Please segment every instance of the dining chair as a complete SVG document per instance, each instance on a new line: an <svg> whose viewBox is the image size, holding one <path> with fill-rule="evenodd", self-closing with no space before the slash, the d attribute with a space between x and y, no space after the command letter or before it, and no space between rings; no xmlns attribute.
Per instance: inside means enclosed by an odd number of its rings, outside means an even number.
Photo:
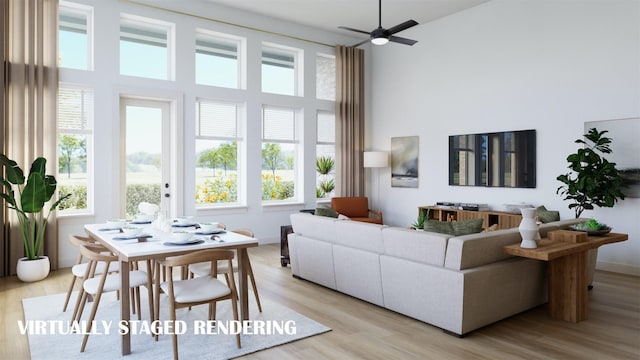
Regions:
<svg viewBox="0 0 640 360"><path fill-rule="evenodd" d="M233 269L232 259L234 258L234 252L229 250L208 249L156 261L156 275L160 271L159 266L166 267L168 280L160 283L159 276L156 277L155 319L159 319L159 290L168 295L170 311L170 319L174 324L176 320L176 309L205 304L209 304L208 320L214 321L216 317L216 305L219 300L231 300L234 321L238 321L238 313L237 304L238 296L235 282L232 276L227 286L216 278L218 261L225 261L229 269ZM173 268L181 268L195 263L206 263L209 267L208 275L174 281ZM178 360L178 351L177 334L173 331L172 338L174 359ZM236 336L237 348L241 347L239 332Z"/></svg>
<svg viewBox="0 0 640 360"><path fill-rule="evenodd" d="M75 286L76 281L78 278L83 279L86 269L90 262L84 262L83 254L79 252L79 254L75 265L71 267L72 278L68 289L63 307L63 312L66 312L70 298ZM81 244L96 242L92 238L78 235L69 235L68 239L71 244L79 249ZM110 264L108 272L117 272L119 269L119 264L116 262ZM104 270L104 263L101 263L96 269L96 274L101 274ZM74 309L74 314L76 313L81 296L81 292L79 292Z"/></svg>
<svg viewBox="0 0 640 360"><path fill-rule="evenodd" d="M84 275L83 289L84 289L80 303L80 307L75 320L79 322L89 295L93 296L93 303L80 351L84 353L92 324L103 293L117 291L120 289L120 275L104 272L97 276L96 269L100 263L104 263L104 267L108 268L111 263L119 261L117 256L113 255L107 248L100 244L94 243L87 243L79 245L81 253L90 263ZM138 288L135 298L138 310L138 320L141 320L140 294L139 289L140 286L146 285L148 294L150 321L153 322L155 313L153 307L152 280L150 271L134 270L130 272L130 288ZM149 260L147 260L147 269L149 270L151 265ZM124 292L121 296L128 296Z"/></svg>
<svg viewBox="0 0 640 360"><path fill-rule="evenodd" d="M262 308L256 283L250 260L247 254L247 261L246 265L249 278L254 294L259 312L262 312ZM189 265L189 271L191 275L203 276L207 275L209 270L208 263L199 263ZM229 270L225 263L220 263L222 264L218 264L217 274L224 274L228 282L229 273L230 275L234 272ZM254 233L248 229L237 229L231 231L243 235L250 237L254 237ZM237 263L234 267L234 271L237 272L238 270Z"/></svg>

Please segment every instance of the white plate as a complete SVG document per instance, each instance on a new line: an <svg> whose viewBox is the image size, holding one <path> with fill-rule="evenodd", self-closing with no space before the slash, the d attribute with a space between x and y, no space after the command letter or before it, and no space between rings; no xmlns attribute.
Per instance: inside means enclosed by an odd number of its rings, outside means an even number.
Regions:
<svg viewBox="0 0 640 360"><path fill-rule="evenodd" d="M204 242L204 240L196 238L192 238L192 239L183 242L177 241L167 241L163 243L166 245L179 245L177 246L184 245L199 244Z"/></svg>

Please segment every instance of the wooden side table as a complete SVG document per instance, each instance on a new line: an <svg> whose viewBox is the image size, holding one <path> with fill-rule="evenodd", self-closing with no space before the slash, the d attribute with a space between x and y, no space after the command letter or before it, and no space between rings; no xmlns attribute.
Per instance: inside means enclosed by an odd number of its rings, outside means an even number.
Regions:
<svg viewBox="0 0 640 360"><path fill-rule="evenodd" d="M603 236L589 236L587 241L579 243L574 243L555 241L544 238L538 241L538 248L534 249L521 248L519 243L503 247L504 252L511 255L540 260L548 262L548 306L550 317L575 323L588 318L588 277L587 273L588 257L588 250L593 249L606 244L624 241L628 239L628 234L609 233Z"/></svg>

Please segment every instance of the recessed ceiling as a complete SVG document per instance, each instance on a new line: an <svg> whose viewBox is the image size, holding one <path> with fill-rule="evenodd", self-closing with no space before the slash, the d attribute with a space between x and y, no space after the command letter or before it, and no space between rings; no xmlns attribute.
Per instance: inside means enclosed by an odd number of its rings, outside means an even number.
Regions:
<svg viewBox="0 0 640 360"><path fill-rule="evenodd" d="M209 2L258 14L280 19L346 35L355 36L351 32L337 28L342 25L366 31L370 31L378 27L378 0L205 0ZM452 14L489 1L490 0L382 0L382 26L387 28L411 19L421 24ZM365 39L367 35L362 35Z"/></svg>

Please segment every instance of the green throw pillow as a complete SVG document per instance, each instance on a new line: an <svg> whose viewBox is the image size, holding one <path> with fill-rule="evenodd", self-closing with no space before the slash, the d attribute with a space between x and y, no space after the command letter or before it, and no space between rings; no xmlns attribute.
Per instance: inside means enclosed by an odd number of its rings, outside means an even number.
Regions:
<svg viewBox="0 0 640 360"><path fill-rule="evenodd" d="M482 231L482 227L483 219L479 218L480 219L473 219L461 221L453 222L452 226L455 236L459 236L477 233L479 233Z"/></svg>
<svg viewBox="0 0 640 360"><path fill-rule="evenodd" d="M332 208L326 207L317 207L315 211L314 215L334 218L338 218L339 214L334 210Z"/></svg>
<svg viewBox="0 0 640 360"><path fill-rule="evenodd" d="M424 231L454 235L454 231L452 226L452 222L442 221L438 221L428 220L430 221L425 221L424 226Z"/></svg>
<svg viewBox="0 0 640 360"><path fill-rule="evenodd" d="M536 215L541 222L543 223L547 223L551 222L558 221L560 220L560 216L559 211L551 211L547 210L545 206L539 206L536 210Z"/></svg>

